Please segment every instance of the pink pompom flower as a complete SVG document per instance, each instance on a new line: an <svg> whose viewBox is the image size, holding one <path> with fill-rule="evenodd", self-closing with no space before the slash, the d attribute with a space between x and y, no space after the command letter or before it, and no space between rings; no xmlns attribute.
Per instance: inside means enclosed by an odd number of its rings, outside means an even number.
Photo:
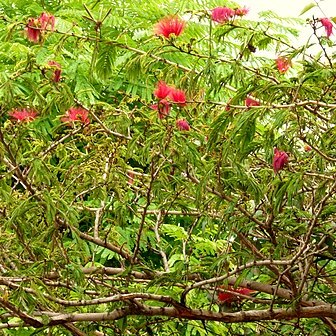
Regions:
<svg viewBox="0 0 336 336"><path fill-rule="evenodd" d="M211 11L211 19L216 22L220 23L224 23L228 22L235 14L235 12L233 9L226 7L217 7L212 10Z"/></svg>
<svg viewBox="0 0 336 336"><path fill-rule="evenodd" d="M9 112L9 116L13 119L14 119L18 122L29 122L34 120L37 116L37 112L32 109L27 109L23 108L25 109L14 109L13 111Z"/></svg>
<svg viewBox="0 0 336 336"><path fill-rule="evenodd" d="M27 23L26 28L25 28L28 40L29 40L35 43L38 43L40 39L40 35L41 33L39 21L38 19L30 18Z"/></svg>
<svg viewBox="0 0 336 336"><path fill-rule="evenodd" d="M174 103L179 104L182 106L184 106L186 103L186 95L184 91L180 89L178 89L172 88L170 92L169 97Z"/></svg>
<svg viewBox="0 0 336 336"><path fill-rule="evenodd" d="M55 25L55 17L52 15L45 12L42 12L39 18L29 18L25 29L27 36L28 40L33 41L31 42L37 43L40 41L42 33L48 29L48 28L54 31Z"/></svg>
<svg viewBox="0 0 336 336"><path fill-rule="evenodd" d="M88 116L88 111L85 109L81 107L73 107L69 109L61 119L62 122L71 123L78 121L86 125L90 123L90 120Z"/></svg>
<svg viewBox="0 0 336 336"><path fill-rule="evenodd" d="M45 12L41 13L39 20L41 29L44 30L45 30L49 27L52 31L54 31L55 23L55 17L48 13Z"/></svg>
<svg viewBox="0 0 336 336"><path fill-rule="evenodd" d="M169 95L170 95L172 88L169 86L163 81L159 81L155 90L154 89L154 94L156 98L160 99L164 99Z"/></svg>
<svg viewBox="0 0 336 336"><path fill-rule="evenodd" d="M160 20L154 27L154 33L157 35L161 35L165 37L165 38L169 38L174 35L176 37L180 35L183 31L185 27L185 23L182 19L181 21L177 16L169 16Z"/></svg>

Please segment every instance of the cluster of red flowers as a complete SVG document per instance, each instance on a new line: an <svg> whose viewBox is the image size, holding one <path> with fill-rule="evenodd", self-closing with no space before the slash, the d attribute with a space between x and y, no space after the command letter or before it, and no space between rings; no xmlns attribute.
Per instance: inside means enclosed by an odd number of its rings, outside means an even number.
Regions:
<svg viewBox="0 0 336 336"><path fill-rule="evenodd" d="M151 108L158 111L158 117L161 119L169 115L171 107L171 103L179 104L177 105L181 106L185 106L186 102L186 95L184 91L180 89L176 89L175 87L167 85L164 81L159 81L154 92L154 96L158 99L158 103L150 106ZM190 130L190 126L185 119L179 119L176 123L178 130Z"/></svg>
<svg viewBox="0 0 336 336"><path fill-rule="evenodd" d="M217 7L212 10L211 11L211 19L214 21L222 24L227 22L232 18L236 16L243 16L247 14L249 10L246 7L234 9L227 7Z"/></svg>
<svg viewBox="0 0 336 336"><path fill-rule="evenodd" d="M244 287L236 288L229 286L225 289L224 286L220 286L220 288L230 291L231 292L227 292L219 291L218 294L218 301L222 303L229 304L233 303L234 302L238 302L242 300L242 298L235 294L235 293L243 295L249 295L254 291L250 289Z"/></svg>
<svg viewBox="0 0 336 336"><path fill-rule="evenodd" d="M185 27L186 23L177 16L175 15L170 15L160 20L154 27L154 32L156 35L163 36L166 38L169 38L173 36L177 37L182 33ZM211 19L216 22L220 23L224 23L228 21L233 17L242 16L246 15L249 11L246 7L240 8L232 9L228 7L218 7L211 10Z"/></svg>
<svg viewBox="0 0 336 336"><path fill-rule="evenodd" d="M181 21L177 16L169 16L160 20L154 27L154 32L156 35L160 35L165 37L166 38L170 38L170 37L175 35L176 37L180 35L183 31L185 27L185 23L182 19Z"/></svg>
<svg viewBox="0 0 336 336"><path fill-rule="evenodd" d="M40 16L39 18L31 18L29 19L25 29L26 30L27 38L31 41L37 43L40 41L43 32L47 30L47 29L51 29L53 32L55 25L55 18L54 16L47 13L43 12Z"/></svg>
<svg viewBox="0 0 336 336"><path fill-rule="evenodd" d="M186 103L186 95L184 91L180 89L176 89L175 87L167 85L164 81L159 81L157 85L157 87L154 92L154 95L160 100L168 98L171 101L180 105L180 106L184 106Z"/></svg>
<svg viewBox="0 0 336 336"><path fill-rule="evenodd" d="M88 115L89 112L85 109L81 107L71 107L65 114L61 119L61 121L67 123L71 125L76 121L78 121L85 125L89 124L90 122ZM32 109L28 109L25 108L21 109L15 109L8 113L10 117L18 122L28 122L32 121L37 118L38 115L36 111Z"/></svg>
<svg viewBox="0 0 336 336"><path fill-rule="evenodd" d="M332 33L333 28L333 24L331 20L328 18L324 18L320 19L320 21L322 25L325 29L327 37L329 38Z"/></svg>

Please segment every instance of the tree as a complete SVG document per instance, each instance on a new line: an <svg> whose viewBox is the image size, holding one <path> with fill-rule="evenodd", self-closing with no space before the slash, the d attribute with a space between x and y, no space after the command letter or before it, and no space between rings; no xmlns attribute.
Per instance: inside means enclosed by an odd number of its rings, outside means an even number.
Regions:
<svg viewBox="0 0 336 336"><path fill-rule="evenodd" d="M261 13L259 22L250 21L247 9L231 2L203 1L92 1L3 1L0 6L1 98L0 155L0 285L1 329L4 335L50 334L55 335L286 335L336 335L335 280L334 268L335 208L335 83L333 22L328 18L312 18L309 22L313 36L300 47L293 46L302 20L284 19L271 12Z"/></svg>

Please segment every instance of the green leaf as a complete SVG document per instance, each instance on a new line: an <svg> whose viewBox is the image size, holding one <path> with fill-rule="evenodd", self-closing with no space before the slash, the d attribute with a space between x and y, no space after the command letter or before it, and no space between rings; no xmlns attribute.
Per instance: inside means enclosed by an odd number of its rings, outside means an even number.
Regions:
<svg viewBox="0 0 336 336"><path fill-rule="evenodd" d="M183 228L176 225L164 224L162 227L163 232L164 232L169 236L176 239L177 240L182 240L187 238L187 233Z"/></svg>
<svg viewBox="0 0 336 336"><path fill-rule="evenodd" d="M109 79L112 74L113 67L117 56L116 48L113 46L108 45L103 47L99 50L99 52L97 57L96 66L96 73L99 79L103 80L104 81Z"/></svg>
<svg viewBox="0 0 336 336"><path fill-rule="evenodd" d="M299 15L300 16L307 12L311 9L317 6L317 4L315 3L311 3L307 5L306 5L303 9Z"/></svg>

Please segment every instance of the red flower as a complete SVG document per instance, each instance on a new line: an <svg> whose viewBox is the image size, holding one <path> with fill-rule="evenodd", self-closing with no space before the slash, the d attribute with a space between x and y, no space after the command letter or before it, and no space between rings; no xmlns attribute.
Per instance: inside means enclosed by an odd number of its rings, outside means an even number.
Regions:
<svg viewBox="0 0 336 336"><path fill-rule="evenodd" d="M49 61L48 64L50 66L53 68L55 68L53 76L53 81L55 82L59 82L61 77L61 65L55 61Z"/></svg>
<svg viewBox="0 0 336 336"><path fill-rule="evenodd" d="M167 85L164 81L159 81L156 88L154 92L154 95L159 99L165 99L170 93L172 89L172 88Z"/></svg>
<svg viewBox="0 0 336 336"><path fill-rule="evenodd" d="M44 12L40 15L39 22L40 20L41 29L46 30L49 25L51 29L53 31L54 31L55 23L55 18L54 16L49 14L45 12Z"/></svg>
<svg viewBox="0 0 336 336"><path fill-rule="evenodd" d="M27 36L29 40L36 43L39 42L41 34L41 33L46 30L49 26L52 31L54 31L55 22L55 18L54 16L47 13L43 12L38 19L31 18L29 19L25 29L27 33Z"/></svg>
<svg viewBox="0 0 336 336"><path fill-rule="evenodd" d="M245 295L249 295L253 292L255 292L253 290L243 287L239 288L235 288L230 286L226 289L230 291L235 293L222 292L223 291L218 292L218 300L223 303L227 303L230 304L233 302L238 302L242 300L242 298L234 294L234 293Z"/></svg>
<svg viewBox="0 0 336 336"><path fill-rule="evenodd" d="M15 119L19 122L24 122L22 121L28 122L33 120L37 117L37 113L34 110L30 109L25 109L19 110L21 109L16 109L12 111L8 114L14 119Z"/></svg>
<svg viewBox="0 0 336 336"><path fill-rule="evenodd" d="M283 169L284 167L288 162L288 155L286 152L282 151L280 151L276 148L274 148L273 167L275 173L279 172L278 171Z"/></svg>
<svg viewBox="0 0 336 336"><path fill-rule="evenodd" d="M284 73L289 69L291 65L291 61L288 58L279 56L276 60L276 64L278 69L280 73Z"/></svg>
<svg viewBox="0 0 336 336"><path fill-rule="evenodd" d="M66 113L61 119L62 122L65 122L70 123L75 121L79 121L86 125L87 124L91 123L90 122L88 115L88 111L85 109L81 107L75 107L77 108L72 107L74 108L70 108Z"/></svg>
<svg viewBox="0 0 336 336"><path fill-rule="evenodd" d="M226 7L216 7L218 8L214 8L211 12L211 19L216 22L220 23L224 23L226 22L235 15L235 11L233 9Z"/></svg>
<svg viewBox="0 0 336 336"><path fill-rule="evenodd" d="M170 38L171 35L179 36L183 31L185 26L185 22L181 20L176 16L169 16L160 20L154 27L154 33L157 35L162 35L166 38Z"/></svg>
<svg viewBox="0 0 336 336"><path fill-rule="evenodd" d="M248 107L255 106L260 106L260 103L254 99L250 97L246 97L245 101L245 105Z"/></svg>
<svg viewBox="0 0 336 336"><path fill-rule="evenodd" d="M169 98L175 103L179 104L182 106L184 106L186 102L186 95L184 91L180 89L171 88L170 95L169 93Z"/></svg>
<svg viewBox="0 0 336 336"><path fill-rule="evenodd" d="M332 21L330 19L326 18L322 18L321 20L320 18L320 21L325 28L326 33L328 38L329 38L332 33L333 25Z"/></svg>
<svg viewBox="0 0 336 336"><path fill-rule="evenodd" d="M156 88L154 91L154 96L160 100L158 104L152 105L151 108L158 110L161 115L160 118L162 118L167 115L169 114L170 108L170 103L166 100L167 96L171 102L184 106L186 103L186 95L184 91L180 89L175 89L175 88L168 85L163 81L159 81Z"/></svg>
<svg viewBox="0 0 336 336"><path fill-rule="evenodd" d="M248 14L249 10L248 8L244 7L243 8L239 8L235 9L235 15L238 16L243 16Z"/></svg>
<svg viewBox="0 0 336 336"><path fill-rule="evenodd" d="M40 20L31 18L29 19L25 29L27 34L27 38L31 41L37 43L39 42L41 30L40 32L40 26L39 21Z"/></svg>
<svg viewBox="0 0 336 336"><path fill-rule="evenodd" d="M190 130L190 126L188 122L184 119L180 119L176 121L176 125L179 130L182 131L188 131Z"/></svg>
<svg viewBox="0 0 336 336"><path fill-rule="evenodd" d="M159 101L158 104L151 105L150 107L153 109L158 111L158 115L159 119L163 119L165 117L169 115L171 107L168 101L164 99L163 99Z"/></svg>

